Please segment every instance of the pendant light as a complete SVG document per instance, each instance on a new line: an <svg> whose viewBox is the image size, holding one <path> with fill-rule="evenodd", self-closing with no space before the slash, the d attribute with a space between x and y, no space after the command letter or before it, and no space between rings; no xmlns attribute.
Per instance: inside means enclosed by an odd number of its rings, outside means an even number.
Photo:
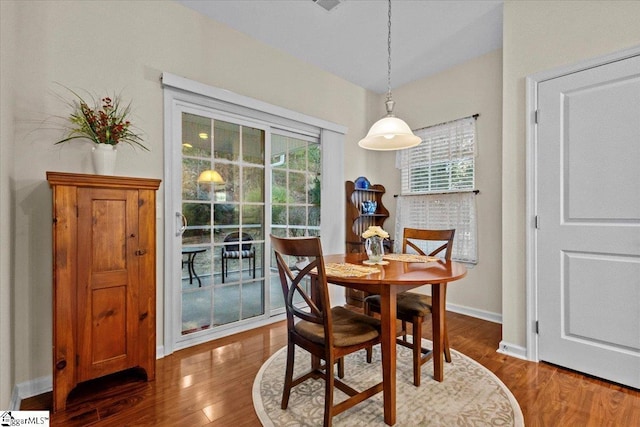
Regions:
<svg viewBox="0 0 640 427"><path fill-rule="evenodd" d="M391 87L391 0L388 0L388 77L387 81L388 85L387 98L385 103L387 115L373 124L365 138L359 141L358 145L363 148L371 150L386 151L403 149L412 147L420 144L421 139L413 134L409 126L402 120L394 116L393 111L395 102L392 100Z"/></svg>

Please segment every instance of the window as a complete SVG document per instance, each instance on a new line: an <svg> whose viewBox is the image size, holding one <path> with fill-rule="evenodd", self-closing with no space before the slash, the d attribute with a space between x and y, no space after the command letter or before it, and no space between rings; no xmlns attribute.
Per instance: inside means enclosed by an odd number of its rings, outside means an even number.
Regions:
<svg viewBox="0 0 640 427"><path fill-rule="evenodd" d="M453 258L460 261L471 263L477 263L477 224L475 200L475 141L476 137L475 124L475 116L413 131L423 140L418 146L398 152L396 163L401 172L401 193L397 200L396 227L396 243L400 246L403 227L433 229L456 228L456 233L454 241Z"/></svg>

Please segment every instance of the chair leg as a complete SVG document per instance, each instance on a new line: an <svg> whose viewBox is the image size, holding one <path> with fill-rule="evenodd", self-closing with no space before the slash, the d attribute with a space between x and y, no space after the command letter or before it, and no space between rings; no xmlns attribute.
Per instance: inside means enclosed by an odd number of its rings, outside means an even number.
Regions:
<svg viewBox="0 0 640 427"><path fill-rule="evenodd" d="M222 274L221 275L222 283L224 283L226 271L225 266L226 262L226 258L223 258L221 261Z"/></svg>
<svg viewBox="0 0 640 427"><path fill-rule="evenodd" d="M330 427L332 423L333 411L333 397L334 383L333 366L335 361L332 357L328 357L326 361L325 378L325 399L324 418L323 427Z"/></svg>
<svg viewBox="0 0 640 427"><path fill-rule="evenodd" d="M444 348L445 358L446 362L451 363L452 359L451 358L451 354L450 350L449 341L448 331L446 317L446 309L445 309L443 326L444 332ZM446 304L446 284L443 284L443 296L442 296Z"/></svg>
<svg viewBox="0 0 640 427"><path fill-rule="evenodd" d="M372 363L372 346L370 346L366 348L366 362L368 363ZM364 314L368 316L371 316L371 312L369 304L366 302L364 302Z"/></svg>
<svg viewBox="0 0 640 427"><path fill-rule="evenodd" d="M285 381L283 390L283 394L281 404L281 409L287 409L292 385L293 381L293 374L295 351L295 344L289 341L287 348L287 359L285 377Z"/></svg>
<svg viewBox="0 0 640 427"><path fill-rule="evenodd" d="M413 364L414 384L416 387L420 386L421 375L422 355L421 338L422 340L422 317L414 317L412 324L413 344L412 348L413 350Z"/></svg>
<svg viewBox="0 0 640 427"><path fill-rule="evenodd" d="M253 279L255 279L256 275L256 261L255 257L251 257L250 259L250 263L251 265L251 260L253 260Z"/></svg>
<svg viewBox="0 0 640 427"><path fill-rule="evenodd" d="M451 363L452 359L451 358L451 354L450 350L448 332L446 323L445 321L444 334L444 346L445 358L446 362Z"/></svg>
<svg viewBox="0 0 640 427"><path fill-rule="evenodd" d="M408 342L408 338L407 337L408 333L407 326L407 322L404 320L403 319L401 323L402 325L402 340L406 343ZM414 325L416 324L414 323L413 323Z"/></svg>
<svg viewBox="0 0 640 427"><path fill-rule="evenodd" d="M342 379L343 377L344 379L344 358L340 358L337 360L338 370L338 377Z"/></svg>

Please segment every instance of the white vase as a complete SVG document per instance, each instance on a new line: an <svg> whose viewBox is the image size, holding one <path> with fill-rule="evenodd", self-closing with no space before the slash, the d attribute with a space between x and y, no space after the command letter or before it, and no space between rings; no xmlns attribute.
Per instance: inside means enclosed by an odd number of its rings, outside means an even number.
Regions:
<svg viewBox="0 0 640 427"><path fill-rule="evenodd" d="M96 144L92 150L92 159L95 173L99 175L114 175L116 162L117 151L115 145L105 144Z"/></svg>

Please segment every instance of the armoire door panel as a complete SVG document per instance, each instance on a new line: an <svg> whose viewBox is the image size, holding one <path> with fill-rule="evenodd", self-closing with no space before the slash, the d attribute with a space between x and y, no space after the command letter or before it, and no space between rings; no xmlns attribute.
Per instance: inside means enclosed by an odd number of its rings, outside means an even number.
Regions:
<svg viewBox="0 0 640 427"><path fill-rule="evenodd" d="M92 340L92 357L91 364L93 365L106 362L112 359L126 357L127 351L127 342L121 338L126 336L127 298L127 291L126 286L119 286L109 288L97 289L92 292L92 308L91 306L93 324L91 328Z"/></svg>
<svg viewBox="0 0 640 427"><path fill-rule="evenodd" d="M92 256L92 270L95 272L118 270L126 268L126 244L127 222L126 200L101 200L91 200L91 215L92 221L90 233L91 238Z"/></svg>
<svg viewBox="0 0 640 427"><path fill-rule="evenodd" d="M80 239L78 257L79 272L78 303L78 318L82 325L78 330L78 379L82 381L135 366L136 354L137 315L135 310L138 282L138 257L134 254L138 246L138 194L137 190L123 189L79 188L78 193L79 216L78 227Z"/></svg>

